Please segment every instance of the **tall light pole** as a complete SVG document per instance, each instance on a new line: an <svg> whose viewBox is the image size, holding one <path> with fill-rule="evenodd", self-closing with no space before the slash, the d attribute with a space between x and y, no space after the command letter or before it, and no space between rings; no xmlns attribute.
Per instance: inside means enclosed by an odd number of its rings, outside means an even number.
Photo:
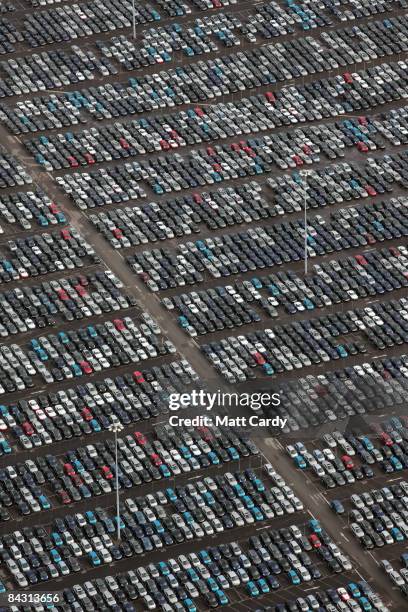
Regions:
<svg viewBox="0 0 408 612"><path fill-rule="evenodd" d="M135 0L132 0L132 18L133 34L133 38L135 41L136 37L136 23L135 4Z"/></svg>
<svg viewBox="0 0 408 612"><path fill-rule="evenodd" d="M114 420L108 427L109 431L114 432L115 446L115 475L116 497L116 509L117 531L117 538L119 542L121 538L120 529L120 517L119 494L119 483L118 450L118 434L125 428L118 420Z"/></svg>
<svg viewBox="0 0 408 612"><path fill-rule="evenodd" d="M300 173L304 190L304 273L306 277L308 270L308 233L307 212L307 188L308 188L307 184L308 170L301 170Z"/></svg>

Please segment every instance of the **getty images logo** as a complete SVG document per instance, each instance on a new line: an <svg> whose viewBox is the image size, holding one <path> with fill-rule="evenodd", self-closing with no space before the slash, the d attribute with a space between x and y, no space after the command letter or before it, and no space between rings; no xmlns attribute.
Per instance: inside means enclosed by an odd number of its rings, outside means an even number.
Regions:
<svg viewBox="0 0 408 612"><path fill-rule="evenodd" d="M199 407L205 410L211 411L214 407L246 407L256 411L269 406L275 407L279 406L281 402L279 393L226 393L219 391L212 393L207 392L203 390L194 390L188 393L172 393L169 397L169 410L176 411L182 408L193 407Z"/></svg>

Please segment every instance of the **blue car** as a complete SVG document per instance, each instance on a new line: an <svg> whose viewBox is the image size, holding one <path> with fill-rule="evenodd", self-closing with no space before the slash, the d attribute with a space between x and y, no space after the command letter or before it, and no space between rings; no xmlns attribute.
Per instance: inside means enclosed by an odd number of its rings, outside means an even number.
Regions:
<svg viewBox="0 0 408 612"><path fill-rule="evenodd" d="M345 511L343 504L338 500L337 501L336 499L331 501L331 507L336 514L343 514Z"/></svg>
<svg viewBox="0 0 408 612"><path fill-rule="evenodd" d="M226 449L232 460L239 460L239 454L235 447L229 447Z"/></svg>
<svg viewBox="0 0 408 612"><path fill-rule="evenodd" d="M248 593L251 597L258 597L260 593L258 588L254 581L249 581L246 586L246 589Z"/></svg>
<svg viewBox="0 0 408 612"><path fill-rule="evenodd" d="M42 508L42 509L46 509L46 510L51 508L51 505L47 497L43 494L41 494L38 498L38 500Z"/></svg>
<svg viewBox="0 0 408 612"><path fill-rule="evenodd" d="M212 563L212 561L207 551L205 550L203 550L199 552L198 555L203 563L206 565Z"/></svg>
<svg viewBox="0 0 408 612"><path fill-rule="evenodd" d="M255 506L255 507L250 510L251 513L254 517L256 521L260 521L264 520L264 517L261 511L258 507Z"/></svg>
<svg viewBox="0 0 408 612"><path fill-rule="evenodd" d="M213 451L212 451L207 454L207 456L208 458L213 465L218 465L220 462L218 455Z"/></svg>
<svg viewBox="0 0 408 612"><path fill-rule="evenodd" d="M171 503L177 500L177 496L173 489L169 488L168 487L165 491L165 493Z"/></svg>
<svg viewBox="0 0 408 612"><path fill-rule="evenodd" d="M7 440L4 439L0 441L0 447L4 455L5 454L10 454L12 451L12 449L10 445Z"/></svg>
<svg viewBox="0 0 408 612"><path fill-rule="evenodd" d="M159 470L164 478L169 478L171 475L171 473L169 469L166 464L162 464L159 466Z"/></svg>
<svg viewBox="0 0 408 612"><path fill-rule="evenodd" d="M312 519L310 520L309 521L309 526L314 533L320 533L322 532L322 528L319 521L316 519Z"/></svg>
<svg viewBox="0 0 408 612"><path fill-rule="evenodd" d="M257 582L257 585L259 589L262 594L266 594L270 592L270 588L268 584L264 578L260 578Z"/></svg>
<svg viewBox="0 0 408 612"><path fill-rule="evenodd" d="M305 460L301 455L297 455L296 457L295 455L294 461L297 467L301 469L305 469L307 466L307 464Z"/></svg>
<svg viewBox="0 0 408 612"><path fill-rule="evenodd" d="M166 562L160 561L157 565L157 567L161 574L164 576L168 575L170 572L169 568Z"/></svg>
<svg viewBox="0 0 408 612"><path fill-rule="evenodd" d="M52 532L51 537L54 542L56 546L63 546L63 541L59 533L57 532Z"/></svg>
<svg viewBox="0 0 408 612"><path fill-rule="evenodd" d="M197 610L196 606L193 601L189 598L187 598L183 600L183 604L187 612L197 612Z"/></svg>
<svg viewBox="0 0 408 612"><path fill-rule="evenodd" d="M357 584L353 582L352 582L347 585L347 588L353 598L357 598L361 596L361 592Z"/></svg>
<svg viewBox="0 0 408 612"><path fill-rule="evenodd" d="M267 376L271 376L274 374L274 370L272 366L268 362L264 364L263 363L262 368L264 372Z"/></svg>
<svg viewBox="0 0 408 612"><path fill-rule="evenodd" d="M58 563L61 561L61 557L58 551L54 548L55 549L51 549L50 554L54 563Z"/></svg>
<svg viewBox="0 0 408 612"><path fill-rule="evenodd" d="M85 514L85 516L88 522L93 525L97 523L96 517L92 511L86 511Z"/></svg>
<svg viewBox="0 0 408 612"><path fill-rule="evenodd" d="M292 584L293 585L299 585L300 583L300 579L297 573L294 569L290 569L288 573L288 578Z"/></svg>
<svg viewBox="0 0 408 612"><path fill-rule="evenodd" d="M215 597L216 595L219 604L222 605L227 605L229 602L229 600L227 596L222 589L217 589L215 592Z"/></svg>
<svg viewBox="0 0 408 612"><path fill-rule="evenodd" d="M390 531L391 535L394 539L396 542L400 542L404 540L405 539L404 536L399 528L395 527L392 527Z"/></svg>
<svg viewBox="0 0 408 612"><path fill-rule="evenodd" d="M101 561L99 557L95 551L90 551L88 557L89 555L89 559L93 567L97 567L97 566L101 565Z"/></svg>

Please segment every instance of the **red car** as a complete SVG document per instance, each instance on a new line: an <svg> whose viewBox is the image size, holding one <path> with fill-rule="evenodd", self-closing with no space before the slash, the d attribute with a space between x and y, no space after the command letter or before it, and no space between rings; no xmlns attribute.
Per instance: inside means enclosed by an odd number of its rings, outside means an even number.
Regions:
<svg viewBox="0 0 408 612"><path fill-rule="evenodd" d="M203 117L205 113L204 112L200 107L195 107L194 110L196 114L200 117Z"/></svg>
<svg viewBox="0 0 408 612"><path fill-rule="evenodd" d="M101 472L104 477L108 480L113 479L113 475L109 467L107 466L102 466L101 468Z"/></svg>
<svg viewBox="0 0 408 612"><path fill-rule="evenodd" d="M197 430L204 441L209 442L213 440L213 436L210 430L206 427L202 426L203 427L198 427Z"/></svg>
<svg viewBox="0 0 408 612"><path fill-rule="evenodd" d="M354 467L354 463L351 458L351 457L347 455L343 455L341 458L342 461L344 465L347 469L353 469Z"/></svg>
<svg viewBox="0 0 408 612"><path fill-rule="evenodd" d="M359 116L358 119L359 124L362 125L367 125L368 123L367 118L364 116Z"/></svg>
<svg viewBox="0 0 408 612"><path fill-rule="evenodd" d="M364 142L360 141L357 143L357 147L360 152L368 153L367 152L369 151L368 147Z"/></svg>
<svg viewBox="0 0 408 612"><path fill-rule="evenodd" d="M91 165L95 164L95 160L91 154L89 153L85 153L84 155L86 162L87 160L88 165Z"/></svg>
<svg viewBox="0 0 408 612"><path fill-rule="evenodd" d="M82 479L79 475L80 474L74 474L72 477L72 481L74 485L78 487L82 485L83 484L83 480Z"/></svg>
<svg viewBox="0 0 408 612"><path fill-rule="evenodd" d="M317 549L321 547L322 545L320 540L316 534L313 534L309 536L309 541L312 545L313 547Z"/></svg>
<svg viewBox="0 0 408 612"><path fill-rule="evenodd" d="M165 140L163 139L159 141L160 147L161 145L162 150L169 150L171 147L169 143Z"/></svg>
<svg viewBox="0 0 408 612"><path fill-rule="evenodd" d="M112 231L112 233L116 239L120 240L123 236L123 233L121 229L119 228L114 228Z"/></svg>
<svg viewBox="0 0 408 612"><path fill-rule="evenodd" d="M239 145L236 143L232 143L230 146L231 150L235 151L239 151L240 149Z"/></svg>
<svg viewBox="0 0 408 612"><path fill-rule="evenodd" d="M29 436L33 435L35 433L34 429L32 425L29 421L26 421L22 423L22 427L26 435Z"/></svg>
<svg viewBox="0 0 408 612"><path fill-rule="evenodd" d="M126 140L126 139L122 137L122 138L119 139L119 142L122 148L125 149L129 149L130 145L129 144Z"/></svg>
<svg viewBox="0 0 408 612"><path fill-rule="evenodd" d="M296 166L302 166L304 163L300 156L298 155L293 155L292 158L293 160L296 164Z"/></svg>
<svg viewBox="0 0 408 612"><path fill-rule="evenodd" d="M79 275L77 278L79 283L83 286L85 286L89 285L89 282L86 276L82 275Z"/></svg>
<svg viewBox="0 0 408 612"><path fill-rule="evenodd" d="M114 319L113 321L115 328L119 331L121 331L125 329L125 325L121 319Z"/></svg>
<svg viewBox="0 0 408 612"><path fill-rule="evenodd" d="M364 256L362 255L356 255L355 258L357 262L361 265L367 265L368 263Z"/></svg>
<svg viewBox="0 0 408 612"><path fill-rule="evenodd" d="M58 208L56 204L52 202L49 206L50 212L54 214L56 214L58 211L59 213Z"/></svg>
<svg viewBox="0 0 408 612"><path fill-rule="evenodd" d="M368 195L373 197L377 195L377 193L374 188L370 185L367 185L364 187L368 194Z"/></svg>
<svg viewBox="0 0 408 612"><path fill-rule="evenodd" d="M71 238L71 237L70 233L68 229L62 229L61 232L61 237L65 240L70 240Z"/></svg>
<svg viewBox="0 0 408 612"><path fill-rule="evenodd" d="M93 419L93 415L89 408L86 407L82 409L81 414L85 421L89 421Z"/></svg>
<svg viewBox="0 0 408 612"><path fill-rule="evenodd" d="M65 301L69 299L69 297L65 290L63 289L58 289L57 292L59 298L63 301Z"/></svg>
<svg viewBox="0 0 408 612"><path fill-rule="evenodd" d="M80 361L79 364L84 373L88 375L92 373L93 371L90 365L87 361Z"/></svg>
<svg viewBox="0 0 408 612"><path fill-rule="evenodd" d="M213 168L217 173L218 171L218 173L222 171L222 168L220 164L219 163L215 163L213 164Z"/></svg>
<svg viewBox="0 0 408 612"><path fill-rule="evenodd" d="M134 371L133 374L133 376L137 383L142 383L146 382L144 377L142 373L143 372L138 371Z"/></svg>
<svg viewBox="0 0 408 612"><path fill-rule="evenodd" d="M65 463L64 466L64 470L67 475L71 477L72 477L75 475L75 471L73 467L70 463Z"/></svg>
<svg viewBox="0 0 408 612"><path fill-rule="evenodd" d="M151 453L150 456L152 462L154 466L159 467L163 463L161 458L160 457L157 453Z"/></svg>
<svg viewBox="0 0 408 612"><path fill-rule="evenodd" d="M196 203L200 204L204 201L203 200L200 194L194 193L192 197L193 197L193 199Z"/></svg>
<svg viewBox="0 0 408 612"><path fill-rule="evenodd" d="M74 286L75 289L80 296L84 296L87 295L88 292L87 291L81 284L78 284Z"/></svg>
<svg viewBox="0 0 408 612"><path fill-rule="evenodd" d="M269 92L265 92L265 98L269 101L267 102L271 102L271 103L276 101L275 95L272 92L268 91Z"/></svg>
<svg viewBox="0 0 408 612"><path fill-rule="evenodd" d="M247 146L245 146L241 148L246 154L253 158L256 157L256 154L251 147Z"/></svg>
<svg viewBox="0 0 408 612"><path fill-rule="evenodd" d="M255 352L253 355L254 358L258 365L262 365L266 363L266 361L263 355L259 352Z"/></svg>
<svg viewBox="0 0 408 612"><path fill-rule="evenodd" d="M353 79L350 73L348 72L347 72L343 74L343 78L344 80L347 84L351 84L353 83Z"/></svg>
<svg viewBox="0 0 408 612"><path fill-rule="evenodd" d="M139 445L144 445L147 443L147 440L145 436L140 432L136 431L135 433L134 431L134 435Z"/></svg>
<svg viewBox="0 0 408 612"><path fill-rule="evenodd" d="M380 438L383 444L387 446L391 446L393 445L393 441L389 434L385 432L382 432L380 436Z"/></svg>
<svg viewBox="0 0 408 612"><path fill-rule="evenodd" d="M70 497L66 491L64 490L63 490L59 492L61 503L65 505L70 504L72 501Z"/></svg>
<svg viewBox="0 0 408 612"><path fill-rule="evenodd" d="M67 159L70 165L70 167L74 167L75 168L79 166L79 162L73 156L69 156Z"/></svg>
<svg viewBox="0 0 408 612"><path fill-rule="evenodd" d="M211 147L207 147L206 152L207 150L207 154L211 156L215 156L216 155L215 150Z"/></svg>

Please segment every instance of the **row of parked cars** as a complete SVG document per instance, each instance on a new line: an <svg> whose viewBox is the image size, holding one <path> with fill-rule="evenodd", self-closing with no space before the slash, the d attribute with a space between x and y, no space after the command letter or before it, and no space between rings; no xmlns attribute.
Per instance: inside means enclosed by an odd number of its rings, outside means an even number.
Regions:
<svg viewBox="0 0 408 612"><path fill-rule="evenodd" d="M315 209L367 198L373 198L388 193L399 187L405 187L405 162L404 158L387 154L382 157L369 157L366 163L360 164L344 162L319 169L311 169L304 178L301 173L296 171L291 175L286 174L267 179L266 184L272 190L273 198L273 208L276 214L283 215L301 211L306 201L306 208Z"/></svg>
<svg viewBox="0 0 408 612"><path fill-rule="evenodd" d="M350 527L351 531L365 549L370 549L396 543L404 542L408 536L408 482L400 481L393 489L385 488L378 490L367 491L361 494L353 494L350 500L353 508L349 511Z"/></svg>
<svg viewBox="0 0 408 612"><path fill-rule="evenodd" d="M279 603L274 606L265 605L261 607L256 607L256 612L305 612L308 610L316 610L319 612L345 612L349 610L357 612L365 611L382 612L389 612L389 610L378 595L373 589L371 585L364 581L346 583L341 587L318 591L305 597L283 603Z"/></svg>
<svg viewBox="0 0 408 612"><path fill-rule="evenodd" d="M8 153L2 145L0 148L0 189L10 188L11 187L28 185L32 183L32 178L26 171L21 164L18 159Z"/></svg>
<svg viewBox="0 0 408 612"><path fill-rule="evenodd" d="M403 246L401 251L394 247L340 260L334 260L313 267L314 273L305 279L298 274L290 270L253 278L243 281L237 281L233 284L162 298L162 303L168 310L177 312L179 325L192 336L238 326L261 320L263 315L274 318L279 316L281 307L286 314L295 314L371 296L381 295L408 286L406 274L408 261Z"/></svg>
<svg viewBox="0 0 408 612"><path fill-rule="evenodd" d="M365 126L354 120L347 120L333 124L327 124L296 129L290 132L281 132L256 138L249 138L236 143L210 146L205 149L194 149L183 157L178 153L173 153L163 156L152 157L149 161L132 161L124 164L90 172L67 174L56 179L61 188L82 208L87 207L84 203L88 198L102 197L98 205L125 202L130 198L143 196L143 185L148 185L156 195L189 188L196 188L228 180L269 173L277 166L283 169L299 167L308 164L320 162L320 153L333 159L344 155L344 149L354 147L363 153L385 146L383 136L379 134L378 126L372 121L368 120ZM79 165L78 159L74 158L73 165Z"/></svg>
<svg viewBox="0 0 408 612"><path fill-rule="evenodd" d="M347 418L350 416L376 412L383 412L405 404L408 399L408 359L406 354L402 354L397 357L368 361L360 365L350 366L316 375L308 375L295 380L281 382L281 405L271 413L272 417L275 413L288 420L283 430L286 433L302 430L308 430L321 424Z"/></svg>
<svg viewBox="0 0 408 612"><path fill-rule="evenodd" d="M0 431L5 432L9 429L14 437L8 439L11 444L14 438L20 447L28 450L40 446L96 433L108 429L113 420L125 426L141 421L145 421L168 412L168 398L171 393L181 392L192 384L200 385L197 374L186 361L182 359L148 369L131 371L111 378L106 378L53 392L45 392L29 400L22 399L14 403L1 405ZM34 430L29 437L21 426L26 423ZM41 429L36 429L39 421Z"/></svg>
<svg viewBox="0 0 408 612"><path fill-rule="evenodd" d="M215 64L209 63L210 72L206 74L197 64L192 64L184 69L177 69L172 80L175 95L181 94L187 97L186 102L215 96L213 89L219 89L219 95L245 89L252 86L271 83L333 68L363 61L370 58L363 51L350 48L346 51L340 50L329 34L326 38L323 31L320 41L309 37L251 50L215 60ZM104 76L117 73L117 69L105 58L98 60L92 51L84 52L73 46L73 53L69 55L62 52L44 52L40 55L34 55L27 58L3 62L3 69L9 74L1 89L2 97L20 93L36 92L42 89L62 87L66 84L92 78L92 70L96 70ZM403 35L405 23L402 17L388 20L392 27L387 28L381 21L371 23L363 34L382 55L391 55L393 51L388 39L383 40L385 34L394 38L399 32ZM56 69L58 63L63 61L68 67L77 68L61 76ZM336 37L350 39L350 33L346 29L336 31ZM258 67L264 62L269 65L269 73L266 67L261 71ZM30 68L35 70L36 80L31 78ZM183 84L182 75L188 77L189 84ZM158 87L165 76L164 72L158 80ZM90 63L91 70L84 68L86 62ZM210 68L213 65L217 66L216 72ZM188 94L193 95L193 99L189 98ZM371 55L376 53L370 49Z"/></svg>
<svg viewBox="0 0 408 612"><path fill-rule="evenodd" d="M143 313L141 319L137 320L127 316L73 331L62 332L34 338L30 342L30 348L28 355L37 370L47 383L89 374L113 367L134 363L167 354L175 353L176 349L172 343L161 336L162 332L158 325L147 313Z"/></svg>
<svg viewBox="0 0 408 612"><path fill-rule="evenodd" d="M115 447L112 439L71 450L60 456L48 454L10 466L1 472L2 480L1 502L3 520L8 520L14 509L20 516L49 509L59 504L65 505L113 492L116 486ZM157 434L153 439L136 430L119 439L118 456L118 481L120 489L127 489L157 480L169 478L237 460L259 452L254 444L237 435L218 432L217 437L209 431L191 434L187 431L178 430L177 435ZM21 423L21 428L29 439L37 433L29 433L36 428L41 429L41 422L38 416L39 412L32 409L33 415L30 420ZM84 420L89 423L93 412L87 407L82 410ZM282 512L279 504L268 511L269 515ZM111 417L107 425L117 422ZM294 510L287 504L282 509ZM130 419L125 419L126 426Z"/></svg>
<svg viewBox="0 0 408 612"><path fill-rule="evenodd" d="M305 227L302 219L298 219L268 226L255 226L238 233L231 233L180 244L173 250L164 247L136 252L126 258L128 264L153 292L181 286L199 284L210 278L219 278L303 260L305 248ZM404 198L362 205L353 209L341 209L330 215L328 220L319 215L308 218L306 244L309 257L321 256L351 248L359 248L386 240L399 239L407 233L406 211L404 205Z"/></svg>
<svg viewBox="0 0 408 612"><path fill-rule="evenodd" d="M58 323L77 320L102 314L130 308L136 304L134 297L119 290L124 286L110 271L98 271L93 274L88 274L44 282L38 285L17 287L0 293L0 337L4 338L36 329L54 325Z"/></svg>
<svg viewBox="0 0 408 612"><path fill-rule="evenodd" d="M407 572L408 566L408 558L406 553L402 553L398 560L398 566L395 561L391 562L387 559L381 559L381 566L383 570L384 570L391 581L392 585L399 588L404 597L408 597L408 576Z"/></svg>
<svg viewBox="0 0 408 612"><path fill-rule="evenodd" d="M336 430L333 434L327 434L322 438L325 444L324 448L315 448L310 452L302 442L287 446L287 451L293 459L296 466L302 470L310 469L313 474L319 478L321 483L327 488L352 484L357 480L374 477L377 465L385 473L398 472L408 468L407 454L408 444L407 446L408 435L406 427L395 416L395 421L399 426L389 433L380 429L378 433L380 443L368 435L342 434ZM345 512L340 505L338 509L336 504L333 509L339 513ZM340 456L336 456L336 448L340 452Z"/></svg>
<svg viewBox="0 0 408 612"><path fill-rule="evenodd" d="M274 214L273 207L261 194L261 186L254 181L234 187L220 188L216 191L199 193L169 200L163 203L150 202L140 206L109 209L101 213L88 215L90 220L96 228L115 249L127 248L133 246L199 233L204 225L211 230L267 218Z"/></svg>
<svg viewBox="0 0 408 612"><path fill-rule="evenodd" d="M4 77L0 84L0 98L40 92L49 89L62 88L68 85L94 79L97 76L106 76L117 74L118 70L104 58L99 59L93 51L84 50L76 46L72 46L69 51L44 51L30 55L23 55L2 62L1 67Z"/></svg>
<svg viewBox="0 0 408 612"><path fill-rule="evenodd" d="M2 257L0 261L0 283L5 283L58 271L71 270L82 267L86 264L98 264L101 260L93 248L83 237L74 226L66 226L62 230L26 236L16 238L7 242L7 249L3 248Z"/></svg>
<svg viewBox="0 0 408 612"><path fill-rule="evenodd" d="M141 40L137 44L125 35L120 35L109 40L97 41L97 46L104 55L119 62L125 70L136 70L145 67L166 62L170 62L177 56L179 52L188 57L219 51L219 44L229 47L241 44L240 40L233 31L242 26L239 18L234 15L218 12L203 18L198 18L191 22L184 25L176 22L163 26L156 26L143 31Z"/></svg>
<svg viewBox="0 0 408 612"><path fill-rule="evenodd" d="M357 332L378 348L382 349L407 342L407 322L406 298L382 302L362 308L282 325L238 336L233 336L201 345L201 349L212 364L230 383L255 378L255 374L251 369L260 366L263 373L269 376L286 371L291 371L316 364L367 352L366 344L359 339L354 342L339 341L336 338ZM179 322L181 326L187 326L188 322L184 315L180 315Z"/></svg>
<svg viewBox="0 0 408 612"><path fill-rule="evenodd" d="M380 66L358 71L347 76L341 75L334 77L319 79L308 84L285 86L277 92L271 91L244 99L240 102L230 103L227 108L234 108L240 113L250 102L268 126L290 125L342 114L363 111L393 99L397 100L404 96L404 76L406 68L403 62L389 62ZM47 129L68 127L85 123L92 117L96 119L110 119L149 111L151 105L159 107L174 107L175 103L168 87L160 91L155 81L143 83L131 78L128 83L115 83L88 90L58 94L54 93L31 99L17 102L15 106L3 103L0 108L0 118L10 131L17 134L41 131ZM199 112L204 120L212 115L211 108L198 106L195 110L190 109L193 117ZM223 109L225 105L216 104L215 110ZM154 94L153 98L147 93L153 89ZM178 104L184 103L180 98Z"/></svg>
<svg viewBox="0 0 408 612"><path fill-rule="evenodd" d="M38 162L50 171L93 164L179 148L242 135L250 132L255 133L276 127L273 110L275 98L271 91L265 94L243 99L238 103L222 103L211 106L207 112L198 107L173 114L148 119L143 118L125 123L116 123L98 128L94 127L75 133L70 132L60 133L55 136L41 136L37 139L25 141L25 146ZM370 140L371 133L381 132L385 140L392 138L394 145L408 140L404 134L406 125L406 108L399 113L395 112L391 117L385 114L382 121L374 121L363 116L359 118L358 122L346 121L339 125L340 131L333 125L332 138L340 139L350 146L349 138L350 132L361 139L362 144L373 146ZM294 144L303 145L300 151L296 148L291 151L292 157L272 160L281 167L289 164L298 165L315 161L309 146L293 138ZM248 152L240 143L231 143L231 150ZM281 97L280 101L284 109L290 101ZM271 136L272 147L277 137L279 143L281 135ZM309 109L310 100L304 99L304 103ZM315 115L312 119L319 119L318 108ZM325 115L330 117L332 113L326 110ZM319 127L327 135L326 127ZM318 128L307 134L318 133ZM315 150L312 145L312 149L316 154L320 149ZM334 155L329 149L328 154ZM333 114L340 114L338 110Z"/></svg>
<svg viewBox="0 0 408 612"><path fill-rule="evenodd" d="M2 17L0 25L0 56L9 53L13 53L15 50L15 44L25 39L21 32L19 32L14 24L6 18Z"/></svg>
<svg viewBox="0 0 408 612"><path fill-rule="evenodd" d="M33 222L41 227L47 227L51 225L64 224L67 220L65 213L59 209L61 208L42 190L36 187L35 191L20 192L5 194L0 197L0 218L7 224L6 228L9 233L16 231L26 231L31 229ZM0 232L3 233L3 227Z"/></svg>
<svg viewBox="0 0 408 612"><path fill-rule="evenodd" d="M137 25L159 20L160 16L157 10L150 5L146 6L140 2L134 2L131 15L119 2L108 2L102 0L102 3L88 2L82 6L76 5L64 5L60 7L31 12L25 15L22 32L24 38L31 47L37 47L49 44L66 42L75 39L105 32L113 31L127 27L131 27L133 17Z"/></svg>
<svg viewBox="0 0 408 612"><path fill-rule="evenodd" d="M143 497L124 499L119 519L121 539L117 541L117 516L113 510L100 508L80 514L56 518L46 534L51 543L46 546L46 550L54 547L59 557L54 556L56 568L65 569L69 557L76 557L85 568L90 565L94 567L154 550L163 550L170 546L217 533L239 526L249 525L266 520L271 510L271 504L278 504L281 515L295 512L294 505L296 498L291 496L293 503L287 500L279 487L277 493L252 470L248 469L244 472L227 473L214 479L206 476L203 480L195 480L194 484L161 490ZM16 540L16 531L3 538L3 559L16 582L22 587L52 578L47 567L49 563L42 557L36 559L36 553L45 551L43 546L30 555ZM278 497L283 499L282 504L275 501ZM39 574L47 571L47 579ZM5 541L10 542L6 548Z"/></svg>
<svg viewBox="0 0 408 612"><path fill-rule="evenodd" d="M130 317L109 321L73 331L61 332L31 339L28 348L24 351L17 343L1 347L0 362L2 368L0 372L0 393L18 391L38 385L37 375L48 384L66 379L88 375L110 368L146 360L155 357L175 353L176 349L172 343L161 336L161 330L149 315L144 314L143 319L134 320Z"/></svg>
<svg viewBox="0 0 408 612"><path fill-rule="evenodd" d="M391 193L394 187L403 187L405 183L405 158L387 155L382 158L369 158L363 167L345 162L308 173L306 181L297 171L292 176L284 175L267 179L267 185L273 189L273 201L269 201L263 191L262 183L254 181L236 186L221 187L216 190L202 192L170 199L160 203L154 202L133 207L118 208L90 215L92 222L114 248L119 249L200 232L203 225L210 229L218 229L280 215L301 211L305 202L308 208L317 208L376 196L386 193ZM346 220L358 214L355 208L348 208L341 214ZM86 208L92 208L104 202L100 200L86 200ZM401 195L398 201L402 203L406 200ZM81 207L83 202L77 201Z"/></svg>

